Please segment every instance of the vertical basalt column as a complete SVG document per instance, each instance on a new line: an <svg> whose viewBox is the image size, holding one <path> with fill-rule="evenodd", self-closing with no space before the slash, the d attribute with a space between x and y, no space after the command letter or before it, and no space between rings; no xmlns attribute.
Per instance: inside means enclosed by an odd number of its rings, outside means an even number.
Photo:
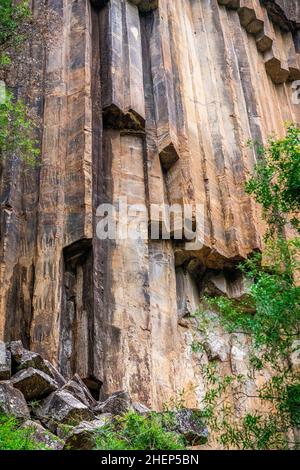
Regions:
<svg viewBox="0 0 300 470"><path fill-rule="evenodd" d="M40 177L37 236L36 240L35 279L33 298L33 315L31 327L31 347L40 352L53 361L57 362L60 343L59 325L63 322L62 300L64 267L63 249L83 239L92 239L92 199L91 130L91 49L90 4L89 0L79 2L75 0L63 0L59 2L54 1L49 4L62 20L62 28L57 41L47 54L45 68L45 85L42 154L42 161Z"/></svg>
<svg viewBox="0 0 300 470"><path fill-rule="evenodd" d="M0 163L0 302L0 338L6 340L21 339L26 346L30 348L30 335L32 316L33 291L35 279L35 257L37 222L37 211L39 195L39 168L29 168L19 159L19 155L11 155ZM43 121L43 104L45 53L44 47L33 39L22 45L22 53L29 59L13 69L8 84L13 86L15 97L24 99L37 118L39 123ZM36 0L32 5L32 12L34 16L39 15L39 9L43 4L43 0ZM43 135L42 126L39 126L35 136L40 143Z"/></svg>
<svg viewBox="0 0 300 470"><path fill-rule="evenodd" d="M187 146L186 124L184 119L183 98L180 81L181 73L178 66L178 45L174 43L173 27L174 19L168 2L162 1L159 5L159 9L142 17L143 36L144 76L147 114L146 121L147 160L149 204L161 205L166 204L170 206L177 204L182 207L186 203L194 205L195 201L194 189L188 163L190 155ZM152 223L166 225L167 216L162 213L150 213ZM178 228L182 229L182 221L178 220Z"/></svg>
<svg viewBox="0 0 300 470"><path fill-rule="evenodd" d="M93 330L93 292L92 288L93 270L92 247L91 240L82 240L64 249L63 271L62 306L62 310L60 328L60 347L59 362L62 373L67 377L72 376L75 372L79 374L82 379L87 380L94 374L90 367L90 358L91 334Z"/></svg>
<svg viewBox="0 0 300 470"><path fill-rule="evenodd" d="M111 0L101 11L101 52L101 63L102 105L105 124L107 127L144 130L144 124L145 115L143 85L143 76L139 14L138 8L126 0Z"/></svg>
<svg viewBox="0 0 300 470"><path fill-rule="evenodd" d="M154 104L155 117L157 129L157 144L162 166L165 171L169 170L174 163L179 159L178 140L178 126L177 121L179 117L178 108L178 100L181 98L175 85L176 76L174 68L174 56L172 57L170 32L168 26L167 12L162 6L160 11L155 11L152 15L151 21L152 23L149 38L149 46L148 53L150 58L152 79Z"/></svg>
<svg viewBox="0 0 300 470"><path fill-rule="evenodd" d="M91 286L93 299L92 316L93 314L93 323L89 335L90 379L90 384L96 385L104 380L103 369L103 345L102 340L103 322L102 320L103 314L107 309L107 304L110 281L110 271L106 270L107 260L109 257L109 246L98 239L96 233L97 220L96 219L96 212L98 207L101 203L106 202L107 184L107 178L104 176L110 174L110 164L103 156L102 146L103 138L102 106L101 91L101 55L100 51L101 27L101 8L108 2L103 2L102 6L92 1L91 17L92 56L91 69L91 91L92 113L92 189L93 215L93 236L92 247L93 265L92 282Z"/></svg>
<svg viewBox="0 0 300 470"><path fill-rule="evenodd" d="M97 204L108 203L114 207L117 231L123 225L130 232L114 239L99 239L99 231L94 242L94 272L98 285L93 284L98 296L93 298L100 307L97 312L97 338L103 380L102 397L119 389L129 389L133 397L139 398L145 403L149 403L149 383L151 379L149 355L150 351L149 280L147 228L147 211L140 208L146 208L146 186L144 166L145 112L141 34L139 10L137 6L126 0L112 0L98 10L98 18L95 22L95 30L99 36L100 52L100 62L94 69L100 69L101 87L101 103L103 114L103 131L101 151L96 148L99 141L95 135L93 144L94 158L94 168L97 172ZM122 203L131 207L135 206L127 221L122 218ZM94 85L99 96L99 85ZM94 118L98 112L94 107ZM101 221L96 218L96 224ZM93 80L97 79L94 73Z"/></svg>
<svg viewBox="0 0 300 470"><path fill-rule="evenodd" d="M135 398L140 397L145 403L149 403L149 389L148 385L151 379L149 358L150 350L149 282L148 250L147 231L147 219L143 157L143 138L138 135L122 133L117 129L104 129L103 140L103 155L111 164L110 170L112 182L109 200L115 209L116 227L118 231L123 223L123 228L128 229L128 233L121 239L117 233L117 239L101 241L107 246L109 255L105 258L104 272L109 274L110 284L105 284L103 294L106 298L105 309L102 313L101 334L103 349L104 384L103 395L122 388L130 390ZM128 204L129 209L127 221L124 220L121 204Z"/></svg>
<svg viewBox="0 0 300 470"><path fill-rule="evenodd" d="M151 224L161 224L165 222L163 212L155 215L150 210L152 205L161 206L169 204L168 177L179 163L176 106L176 101L174 97L174 84L173 63L169 62L169 69L165 71L164 66L160 25L161 20L159 11L155 10L141 17L146 121L145 147L147 186L147 199ZM153 408L158 408L174 395L173 391L176 386L176 355L174 351L174 344L178 346L176 300L175 263L172 241L149 240L149 289L150 309L149 338L151 378L149 384L150 403ZM179 184L178 188L179 194L181 189ZM182 200L181 195L177 200ZM166 49L170 45L165 44Z"/></svg>

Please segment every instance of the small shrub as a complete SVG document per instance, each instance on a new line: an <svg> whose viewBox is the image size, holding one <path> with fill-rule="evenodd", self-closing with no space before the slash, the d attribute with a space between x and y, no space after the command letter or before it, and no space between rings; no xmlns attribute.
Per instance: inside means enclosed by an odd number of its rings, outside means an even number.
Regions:
<svg viewBox="0 0 300 470"><path fill-rule="evenodd" d="M35 168L37 165L40 152L38 145L38 141L34 137L36 129L34 121L30 118L28 109L22 99L15 100L12 93L6 90L4 100L0 104L0 163L8 157L22 160L27 167Z"/></svg>
<svg viewBox="0 0 300 470"><path fill-rule="evenodd" d="M20 425L17 419L0 413L0 450L48 450L45 446L41 444L36 442L32 437L33 432L30 428L24 429L20 428Z"/></svg>
<svg viewBox="0 0 300 470"><path fill-rule="evenodd" d="M152 413L142 416L134 412L130 412L123 416L116 418L113 422L98 431L96 450L185 450L184 441L182 437L173 432L169 432L165 430L162 424L162 415L156 413Z"/></svg>
<svg viewBox="0 0 300 470"><path fill-rule="evenodd" d="M300 378L298 369L294 368L290 358L292 353L299 354L300 324L300 291L299 280L300 268L299 264L300 232L300 127L296 124L288 124L286 136L280 139L272 136L266 146L259 145L260 159L251 178L246 185L246 191L262 206L264 220L267 224L263 254L255 253L239 265L239 269L251 280L251 286L243 299L238 301L221 296L203 298L203 308L195 313L200 332L207 335L215 324L222 325L227 333L244 333L251 340L250 363L253 369L245 376L222 376L216 362L202 368L207 391L202 403L203 415L212 435L226 448L261 450L270 449L296 449L298 445L292 431L300 426ZM272 376L249 395L247 389L247 380L253 381L257 371L266 367ZM248 398L257 400L256 412L242 413L237 404ZM207 314L207 307L217 309L219 314L211 318ZM199 352L201 347L195 341L192 346L193 351ZM294 232L295 238L290 238Z"/></svg>

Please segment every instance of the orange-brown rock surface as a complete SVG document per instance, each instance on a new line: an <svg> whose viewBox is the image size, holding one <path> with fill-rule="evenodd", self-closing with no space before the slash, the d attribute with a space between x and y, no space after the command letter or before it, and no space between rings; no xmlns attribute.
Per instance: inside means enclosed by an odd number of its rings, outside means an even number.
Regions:
<svg viewBox="0 0 300 470"><path fill-rule="evenodd" d="M103 395L126 388L135 399L157 408L180 389L191 389L190 402L200 400L203 387L197 354L190 349L195 333L184 317L195 309L208 279L209 285L238 297L244 290L233 269L238 261L260 247L263 230L258 209L244 192L244 184L258 158L246 143L251 139L265 142L270 133L283 134L285 121L300 121L300 105L295 103L293 81L300 79L300 10L298 0L107 0L50 0L48 5L62 17L62 28L52 49L44 52L33 46L32 53L38 55L45 82L43 92L32 92L33 103L42 117L41 137L42 163L40 168L23 173L21 163L7 161L1 176L0 307L0 340L22 339L25 345L58 364L67 377L77 373L91 389L102 387ZM96 210L100 203L117 203L125 196L130 204L141 204L150 209L151 204L202 204L205 218L202 248L187 250L185 244L175 240L127 239L100 241L96 235ZM214 330L207 343L207 358L217 357L224 366L236 372L247 367L247 348L244 338L229 337ZM146 213L131 217L131 227L136 228L148 218Z"/></svg>

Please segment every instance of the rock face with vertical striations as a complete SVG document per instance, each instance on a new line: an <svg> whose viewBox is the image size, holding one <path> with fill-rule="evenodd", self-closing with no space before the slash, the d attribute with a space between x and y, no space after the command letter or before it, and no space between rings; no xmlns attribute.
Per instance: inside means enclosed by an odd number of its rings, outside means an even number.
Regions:
<svg viewBox="0 0 300 470"><path fill-rule="evenodd" d="M51 49L42 51L33 43L31 50L43 72L43 88L31 91L32 103L42 118L41 139L42 159L40 168L24 172L20 162L6 160L0 173L0 341L20 340L37 355L25 360L15 343L15 352L11 349L14 368L35 367L40 354L56 365L68 380L76 373L97 398L104 400L116 390L128 390L133 400L159 410L179 390L188 390L188 406L197 407L204 393L199 358L190 348L196 334L194 324L187 318L198 306L201 295L211 288L221 295L240 297L244 291L236 271L237 264L255 250L259 250L264 229L258 208L244 191L244 185L259 156L247 144L248 140L265 141L271 133L284 134L284 121L300 121L294 81L300 79L299 1L278 0L50 0L49 5L63 20ZM231 338L218 331L213 337L203 339L209 351L201 356L205 362L211 357L220 357L226 373L230 368L247 370L247 342L240 338L241 346L231 347ZM119 223L124 202L132 206L128 216L128 225L134 237L99 240L96 226L101 219L96 210L101 203L113 203L115 220ZM162 234L166 219L163 213L151 211L151 205L191 206L186 218L190 229L177 222L168 240ZM197 222L195 207L200 207L201 218L200 243L187 243L176 236L181 230L186 237ZM68 402L64 399L77 400L67 392L54 392L52 400L63 403L68 416ZM4 379L8 356L0 352L0 373ZM159 228L157 238L148 229L149 220Z"/></svg>

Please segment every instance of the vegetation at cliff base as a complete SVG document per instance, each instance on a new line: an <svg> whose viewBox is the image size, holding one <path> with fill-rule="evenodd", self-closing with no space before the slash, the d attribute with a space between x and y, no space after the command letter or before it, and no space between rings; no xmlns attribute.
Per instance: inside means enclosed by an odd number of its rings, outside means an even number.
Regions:
<svg viewBox="0 0 300 470"><path fill-rule="evenodd" d="M213 361L202 369L208 391L203 400L203 415L213 436L224 446L228 448L261 450L268 449L295 449L300 443L296 441L300 426L299 412L300 406L300 380L299 367L293 365L292 357L297 358L300 352L300 316L299 253L300 241L299 237L300 191L300 129L295 123L287 126L286 136L280 139L272 137L267 145L260 148L262 159L256 166L252 177L247 184L246 189L262 207L267 229L263 253L256 253L238 267L251 284L242 299L236 300L220 296L203 298L203 305L196 314L200 330L204 332L207 327L207 309L216 309L220 313L214 320L228 333L242 335L247 338L250 345L250 375L240 374L224 376L218 372L218 361ZM249 400L257 411L248 412ZM259 375L261 385L253 387L255 380Z"/></svg>
<svg viewBox="0 0 300 470"><path fill-rule="evenodd" d="M155 413L151 413L143 416L131 411L125 415L117 418L98 431L96 450L185 450L184 441L182 437L173 432L169 432L164 428L161 415Z"/></svg>
<svg viewBox="0 0 300 470"><path fill-rule="evenodd" d="M0 413L0 450L46 450L46 447L39 443L34 440L32 436L33 432L30 428L22 429L17 419Z"/></svg>

